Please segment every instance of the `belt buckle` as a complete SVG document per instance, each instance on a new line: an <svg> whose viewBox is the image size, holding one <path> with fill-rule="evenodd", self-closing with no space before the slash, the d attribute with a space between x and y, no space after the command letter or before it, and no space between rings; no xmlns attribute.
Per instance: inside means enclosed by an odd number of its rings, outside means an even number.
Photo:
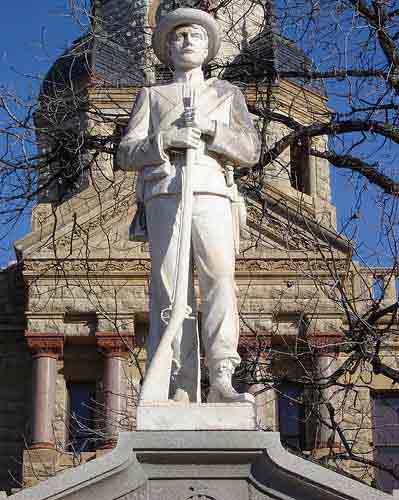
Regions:
<svg viewBox="0 0 399 500"><path fill-rule="evenodd" d="M169 149L169 158L171 159L175 159L184 158L185 156L185 150L183 149Z"/></svg>
<svg viewBox="0 0 399 500"><path fill-rule="evenodd" d="M186 156L186 150L184 149L171 149L173 150L169 150L169 160L172 161L184 160Z"/></svg>

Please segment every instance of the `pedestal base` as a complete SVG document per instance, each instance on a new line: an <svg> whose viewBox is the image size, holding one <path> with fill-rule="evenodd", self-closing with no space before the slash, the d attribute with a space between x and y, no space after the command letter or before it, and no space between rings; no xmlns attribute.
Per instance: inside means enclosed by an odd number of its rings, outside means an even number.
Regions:
<svg viewBox="0 0 399 500"><path fill-rule="evenodd" d="M278 433L255 431L170 431L121 432L116 448L111 453L54 477L34 487L22 491L14 496L12 500L83 500L282 500L392 500L392 496L375 490L363 484L324 468L290 453L281 446Z"/></svg>
<svg viewBox="0 0 399 500"><path fill-rule="evenodd" d="M232 404L228 403L193 404L185 405L168 402L141 403L137 409L137 430L144 431L184 431L188 430L192 431L209 430L257 430L256 407L250 403Z"/></svg>

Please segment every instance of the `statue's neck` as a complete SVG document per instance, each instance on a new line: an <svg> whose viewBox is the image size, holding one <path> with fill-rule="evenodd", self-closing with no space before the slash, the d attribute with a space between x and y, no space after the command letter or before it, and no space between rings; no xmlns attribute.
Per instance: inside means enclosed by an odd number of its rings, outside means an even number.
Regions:
<svg viewBox="0 0 399 500"><path fill-rule="evenodd" d="M204 82L204 77L203 72L201 67L199 67L189 70L175 70L174 74L174 78L175 82L180 83L184 83L192 85L196 85L200 84Z"/></svg>

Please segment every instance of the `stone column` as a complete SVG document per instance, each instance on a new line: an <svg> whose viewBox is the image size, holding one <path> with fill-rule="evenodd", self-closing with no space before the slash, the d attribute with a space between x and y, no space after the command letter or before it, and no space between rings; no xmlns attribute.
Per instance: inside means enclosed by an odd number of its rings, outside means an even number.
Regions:
<svg viewBox="0 0 399 500"><path fill-rule="evenodd" d="M26 332L25 336L32 354L33 360L33 372L32 376L33 384L33 407L32 424L31 443L30 448L54 448L54 436L53 423L55 415L56 394L57 360L63 356L64 335L59 333L48 333Z"/></svg>
<svg viewBox="0 0 399 500"><path fill-rule="evenodd" d="M320 400L319 405L319 411L321 419L327 423L331 422L329 411L325 402L329 402L335 407L336 413L336 418L338 418L340 408L338 407L339 401L335 394L337 387L331 386L323 388L323 385L328 381L330 377L337 369L337 360L339 352L338 345L342 341L342 337L340 333L318 334L315 341L317 348L315 354L315 371L316 377L322 387ZM322 422L318 422L318 430L316 438L316 447L320 449L323 448L339 448L338 436L335 436L335 442L331 441L332 430L327 426L322 424Z"/></svg>
<svg viewBox="0 0 399 500"><path fill-rule="evenodd" d="M114 446L117 438L117 435L122 426L123 422L126 418L127 406L126 365L126 360L129 354L129 350L133 344L133 334L123 334L123 337L115 332L96 332L97 346L105 358L104 363L103 385L105 413L104 420L104 427L106 438L103 444L103 448L109 448Z"/></svg>

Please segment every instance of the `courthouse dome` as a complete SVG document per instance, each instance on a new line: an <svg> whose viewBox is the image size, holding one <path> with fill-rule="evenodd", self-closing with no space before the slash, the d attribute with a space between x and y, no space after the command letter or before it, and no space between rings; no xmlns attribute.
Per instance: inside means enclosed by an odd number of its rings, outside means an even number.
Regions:
<svg viewBox="0 0 399 500"><path fill-rule="evenodd" d="M193 0L177 1L153 0L149 6L142 0L92 0L93 19L91 32L75 41L56 61L47 74L42 87L42 95L50 95L65 88L75 90L89 84L101 83L113 87L142 86L147 80L148 74L146 69L151 69L151 60L148 49L150 43L151 23L159 21L159 16L180 6L193 6ZM280 35L271 14L260 34L242 43L241 53L234 58L231 65L222 73L225 78L247 81L260 79L276 79L281 71L298 71L309 70L312 66L311 61L300 48L288 39ZM294 76L291 80L302 85L306 82Z"/></svg>

